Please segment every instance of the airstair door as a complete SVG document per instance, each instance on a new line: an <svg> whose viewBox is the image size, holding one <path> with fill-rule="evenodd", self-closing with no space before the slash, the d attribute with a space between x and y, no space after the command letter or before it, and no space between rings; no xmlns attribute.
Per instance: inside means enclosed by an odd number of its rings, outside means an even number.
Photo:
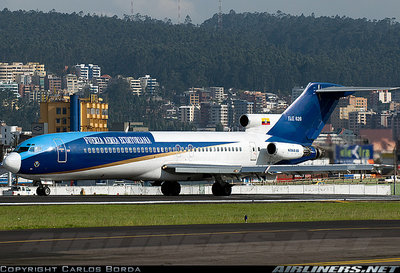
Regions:
<svg viewBox="0 0 400 273"><path fill-rule="evenodd" d="M67 152L66 147L63 141L59 138L58 138L53 139L53 140L56 146L57 152L57 162L60 163L66 163L67 161Z"/></svg>

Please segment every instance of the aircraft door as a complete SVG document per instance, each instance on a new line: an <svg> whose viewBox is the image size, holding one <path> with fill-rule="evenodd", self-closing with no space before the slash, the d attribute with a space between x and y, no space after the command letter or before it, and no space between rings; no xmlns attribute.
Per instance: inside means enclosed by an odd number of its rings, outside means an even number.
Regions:
<svg viewBox="0 0 400 273"><path fill-rule="evenodd" d="M250 142L249 145L250 143L250 160L252 161L256 161L257 157L257 153L256 146L254 142Z"/></svg>
<svg viewBox="0 0 400 273"><path fill-rule="evenodd" d="M57 162L60 163L66 163L67 161L67 152L66 147L63 141L59 138L58 138L53 139L53 140L56 146L57 152Z"/></svg>

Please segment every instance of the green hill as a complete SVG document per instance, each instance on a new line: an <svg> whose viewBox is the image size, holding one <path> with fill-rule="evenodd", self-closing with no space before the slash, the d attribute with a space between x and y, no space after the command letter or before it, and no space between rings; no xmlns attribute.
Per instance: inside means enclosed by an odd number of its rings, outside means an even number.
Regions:
<svg viewBox="0 0 400 273"><path fill-rule="evenodd" d="M0 14L0 61L6 62L19 61L23 62L36 61L43 63L53 72L61 73L66 65L74 65L78 63L95 63L102 67L102 72L112 75L139 76L150 74L165 86L167 93L173 90L179 93L193 86L220 86L246 89L289 92L294 85L303 85L311 81L326 81L352 85L398 85L400 80L400 25L389 19L379 21L357 20L344 17L318 17L292 16L284 14L252 13L237 14L233 11L223 16L223 29L217 29L217 15L198 26L187 24L177 25L137 15L135 18L100 17L95 15L67 14L52 12L46 13L34 11L11 11L4 9Z"/></svg>

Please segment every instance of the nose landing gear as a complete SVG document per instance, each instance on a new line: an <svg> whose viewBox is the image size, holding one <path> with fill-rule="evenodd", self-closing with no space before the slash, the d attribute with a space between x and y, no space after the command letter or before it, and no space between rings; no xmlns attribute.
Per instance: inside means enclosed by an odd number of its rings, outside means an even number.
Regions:
<svg viewBox="0 0 400 273"><path fill-rule="evenodd" d="M50 195L51 191L49 187L46 185L44 185L40 182L42 181L34 181L33 185L38 185L38 188L36 190L36 194L39 196L46 196Z"/></svg>

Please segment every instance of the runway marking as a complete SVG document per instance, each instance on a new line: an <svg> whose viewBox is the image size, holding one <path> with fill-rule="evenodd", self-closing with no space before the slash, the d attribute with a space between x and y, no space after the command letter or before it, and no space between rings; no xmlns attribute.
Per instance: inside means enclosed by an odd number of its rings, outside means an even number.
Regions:
<svg viewBox="0 0 400 273"><path fill-rule="evenodd" d="M166 234L154 234L132 235L110 236L87 237L69 238L40 239L26 240L4 241L0 241L0 244L22 243L45 242L65 241L82 240L92 240L115 239L123 239L134 238L157 237L166 237L189 236L197 236L216 235L235 234L258 233L267 233L282 232L286 232L301 231L299 230L295 230L273 230L239 231L216 232L198 233L188 233Z"/></svg>
<svg viewBox="0 0 400 273"><path fill-rule="evenodd" d="M313 232L322 231L337 231L354 230L385 230L400 229L400 227L358 227L354 228L334 228L316 229L310 229L309 231Z"/></svg>
<svg viewBox="0 0 400 273"><path fill-rule="evenodd" d="M189 236L200 236L217 235L236 234L259 233L272 233L295 232L308 232L331 231L354 230L379 230L396 229L400 229L400 227L362 227L360 228L342 228L320 229L295 229L273 230L261 230L239 231L213 232L199 233L192 233L152 234L132 235L110 236L87 237L67 238L56 238L40 239L24 240L4 241L0 241L0 244L25 243L44 242L66 241L81 240L92 240L115 239L143 238L148 237L166 237Z"/></svg>
<svg viewBox="0 0 400 273"><path fill-rule="evenodd" d="M398 258L387 258L375 259L355 260L344 261L324 262L311 263L303 264L295 264L298 265L313 265L317 266L330 265L349 265L358 264L356 265L363 264L379 264L383 263L400 262L400 257ZM293 263L292 267L294 265Z"/></svg>

